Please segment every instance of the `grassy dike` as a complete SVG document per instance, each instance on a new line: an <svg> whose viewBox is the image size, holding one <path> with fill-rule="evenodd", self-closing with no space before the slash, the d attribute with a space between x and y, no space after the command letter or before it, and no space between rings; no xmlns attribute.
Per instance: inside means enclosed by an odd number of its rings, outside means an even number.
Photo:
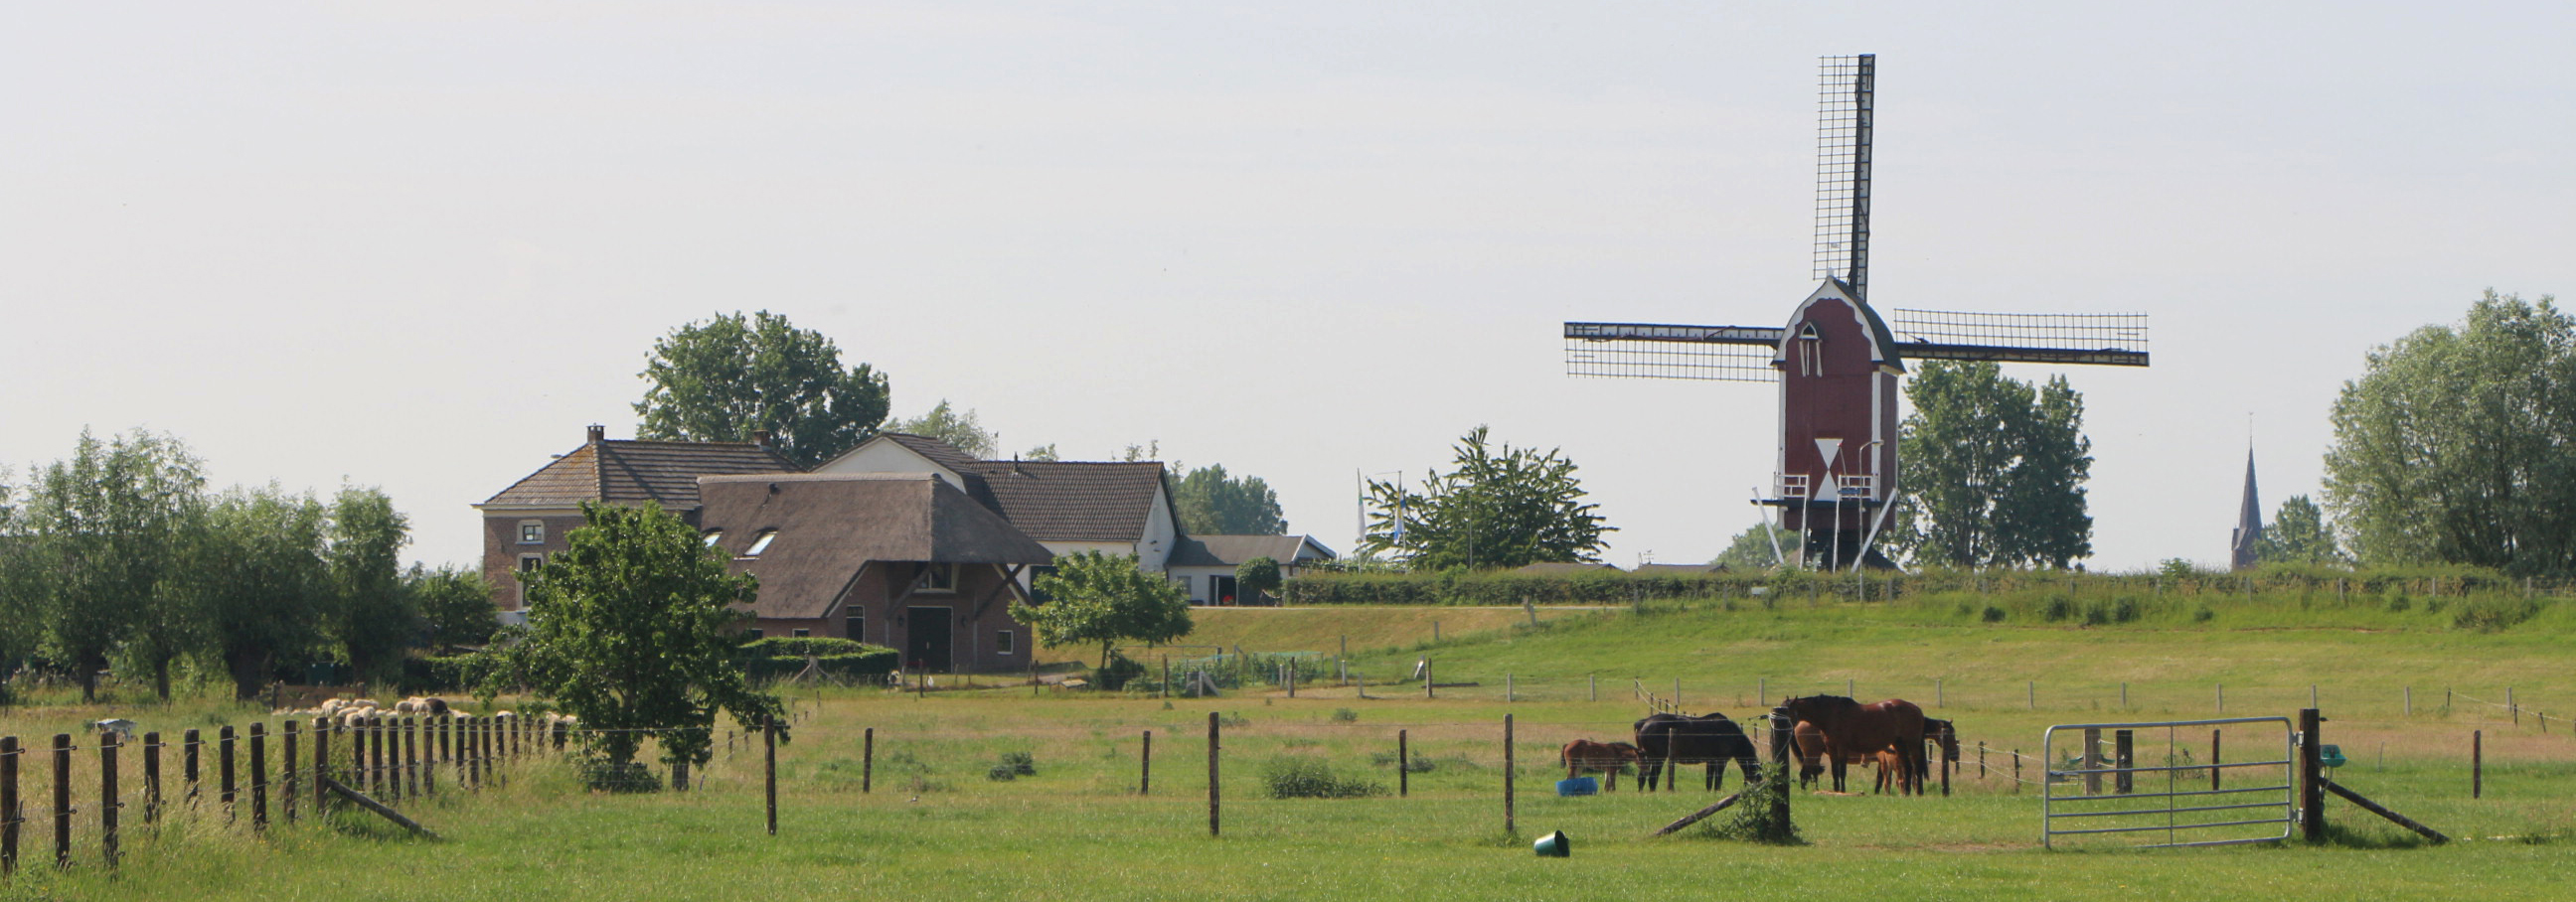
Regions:
<svg viewBox="0 0 2576 902"><path fill-rule="evenodd" d="M279 828L256 840L203 806L152 831L129 827L124 868L104 874L88 835L70 872L29 865L0 898L410 899L511 898L738 899L781 896L1061 899L1523 898L1612 899L1788 893L1894 899L2239 899L2248 897L2562 899L2576 896L2576 736L2461 701L2445 712L2429 698L2444 684L2483 698L2513 684L2526 709L2571 709L2565 615L2553 607L2501 631L2465 630L2423 607L2259 605L2260 598L2199 613L2197 600L2095 627L2043 618L2046 599L2000 600L2004 619L1986 622L1987 600L1929 599L1874 604L1713 602L1558 614L1532 629L1515 608L1461 629L1463 610L1206 611L1199 640L1265 651L1324 650L1347 631L1360 670L1398 676L1428 654L1449 686L1427 701L1418 684L1357 690L1333 685L1174 701L1009 687L915 697L870 690L799 691L794 740L780 749L781 834L763 834L759 753L747 742L721 752L701 791L625 797L584 793L557 764L523 764L505 787L406 804L448 841L416 842L357 818ZM1946 798L1797 795L1802 846L1760 847L1684 833L1648 839L1652 829L1713 799L1701 791L1555 798L1553 749L1571 737L1617 737L1642 710L1627 687L1678 677L1686 706L1750 715L1757 679L1775 694L1855 686L1862 696L1930 700L1935 679L1967 742L2031 749L2048 723L2205 716L2213 677L2228 681L2230 713L2289 714L2317 682L2330 736L2356 759L2339 780L2468 842L2432 849L2340 802L2329 804L2338 840L2321 847L2041 851L2033 789L1969 767ZM1318 761L1387 794L1339 801L1264 799L1263 770L1292 757ZM0 728L31 738L104 714L49 705L0 714ZM248 716L218 703L118 712L165 731ZM1207 833L1207 716L1223 716L1223 836ZM1514 717L1518 836L1503 833L1501 718ZM2487 731L2486 798L2469 799L2465 740L2470 729ZM1399 729L1429 766L1399 799L1391 756ZM1528 840L1558 828L1574 838L1571 860L1534 859ZM987 772L1008 752L1030 754L1038 773L997 782ZM1138 796L1140 734L1154 731L1153 794ZM860 792L860 735L877 730L872 792ZM28 824L29 862L48 856L45 824ZM2412 684L2418 710L2406 717L2399 692ZM1430 618L1443 618L1442 642L1427 642ZM1521 701L1501 697L1507 671Z"/></svg>

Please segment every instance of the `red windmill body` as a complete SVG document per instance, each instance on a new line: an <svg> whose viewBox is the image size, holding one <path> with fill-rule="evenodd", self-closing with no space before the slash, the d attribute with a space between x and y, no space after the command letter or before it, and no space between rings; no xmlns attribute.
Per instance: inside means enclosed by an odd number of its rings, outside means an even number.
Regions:
<svg viewBox="0 0 2576 902"><path fill-rule="evenodd" d="M1803 538L1781 555L1792 564L1830 568L1890 565L1872 546L1891 520L1898 491L1899 380L1906 358L2147 366L2145 316L1971 313L1898 309L1895 329L1868 303L1869 214L1875 56L1825 58L1821 83L1820 161L1815 239L1817 288L1795 309L1784 327L1572 322L1563 324L1569 375L1776 381L1780 392L1779 447L1770 494L1755 501L1781 510L1781 527Z"/></svg>

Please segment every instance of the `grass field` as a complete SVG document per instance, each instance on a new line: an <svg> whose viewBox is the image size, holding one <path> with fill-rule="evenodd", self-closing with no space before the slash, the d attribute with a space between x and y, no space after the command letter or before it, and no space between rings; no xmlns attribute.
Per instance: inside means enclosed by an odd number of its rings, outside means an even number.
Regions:
<svg viewBox="0 0 2576 902"><path fill-rule="evenodd" d="M400 899L559 898L728 899L795 897L1082 899L1497 898L1608 899L1784 893L1888 899L2576 898L2576 741L2561 721L2542 734L2532 712L2569 709L2567 633L2554 610L2498 632L2466 631L2418 610L2182 611L2094 629L2009 616L1996 624L1932 600L1921 604L1725 606L1570 612L1530 629L1517 609L1205 611L1200 641L1263 651L1333 651L1348 633L1357 669L1388 679L1365 698L1338 684L1174 700L1011 687L910 696L879 690L800 690L793 741L780 748L780 835L764 835L758 748L742 741L721 752L700 791L634 796L583 793L562 765L530 761L503 788L405 803L446 841L418 842L354 816L249 838L204 804L153 831L128 827L126 865L113 877L99 869L90 809L71 871L31 867L7 887L6 898ZM2355 758L2338 780L2467 842L2431 848L2339 801L2328 806L2338 837L2323 846L2041 851L2035 788L2006 778L2004 748L2034 752L2048 723L2207 717L2224 680L2230 714L2291 714L2316 682L2329 736ZM1713 839L1696 827L1659 839L1651 830L1714 799L1703 791L1556 798L1553 749L1570 737L1619 737L1643 710L1630 687L1678 678L1685 707L1754 714L1753 693L1855 688L1865 698L1903 695L1959 722L1970 760L1947 798L1795 795L1802 845L1776 847ZM1335 800L1263 798L1264 770L1287 758L1318 761L1387 794ZM36 738L102 715L102 709L53 705L0 714L0 732ZM252 716L220 703L117 711L162 731ZM1208 836L1206 734L1211 710L1224 716L1222 837ZM1517 836L1503 833L1502 717L1515 719ZM1430 766L1399 799L1391 757L1399 729ZM2444 685L2481 699L2514 685L2525 722L2489 705L2434 703ZM2486 731L2486 797L2468 798L2468 731ZM1427 654L1437 663L1441 698L1393 682ZM1574 839L1571 860L1535 859L1528 841L1558 828ZM987 773L1008 752L1027 753L1038 772L1004 782ZM1138 796L1140 734L1154 731L1153 793ZM860 792L859 736L877 730L872 792ZM94 803L94 753L82 751L73 782ZM28 824L29 861L46 857L47 826ZM1979 740L1993 748L1983 780L1973 764ZM2230 733L2230 748L2252 753L2253 735ZM42 799L46 780L31 770L27 797Z"/></svg>

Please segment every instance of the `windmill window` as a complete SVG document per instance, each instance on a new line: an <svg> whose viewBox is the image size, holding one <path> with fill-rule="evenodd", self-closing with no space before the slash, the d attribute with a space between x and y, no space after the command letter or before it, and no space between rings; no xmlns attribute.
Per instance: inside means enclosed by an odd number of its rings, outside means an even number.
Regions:
<svg viewBox="0 0 2576 902"><path fill-rule="evenodd" d="M1802 375L1821 376L1821 360L1820 349L1822 337L1812 322L1803 325L1799 333L1800 351L1799 367Z"/></svg>
<svg viewBox="0 0 2576 902"><path fill-rule="evenodd" d="M761 556L778 535L775 529L759 531L750 545L741 556L746 558Z"/></svg>

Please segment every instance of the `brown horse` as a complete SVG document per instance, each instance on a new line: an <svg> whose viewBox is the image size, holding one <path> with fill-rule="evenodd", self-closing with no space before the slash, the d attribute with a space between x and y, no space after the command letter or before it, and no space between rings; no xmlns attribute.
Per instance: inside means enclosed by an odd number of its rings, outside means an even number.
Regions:
<svg viewBox="0 0 2576 902"><path fill-rule="evenodd" d="M1604 784L1607 791L1615 791L1620 775L1630 767L1642 765L1642 756L1638 747L1626 742L1601 742L1585 739L1578 739L1566 744L1561 751L1560 763L1567 768L1568 780L1587 772L1600 772L1605 774Z"/></svg>
<svg viewBox="0 0 2576 902"><path fill-rule="evenodd" d="M1759 768L1755 748L1739 726L1720 712L1693 717L1667 713L1655 713L1634 723L1636 743L1644 757L1641 786L1652 790L1671 767L1672 780L1665 787L1673 788L1681 764L1699 763L1705 765L1704 784L1708 790L1723 789L1724 764L1731 760L1738 765L1748 786L1758 778Z"/></svg>
<svg viewBox="0 0 2576 902"><path fill-rule="evenodd" d="M1780 707L1793 721L1803 720L1814 724L1824 737L1825 754L1832 771L1834 792L1846 791L1846 767L1852 757L1870 755L1893 746L1906 773L1919 773L1923 756L1924 721L1920 708L1907 701L1893 700L1865 705L1845 696L1810 696L1790 699ZM1909 788L1918 793L1921 789L1918 782Z"/></svg>
<svg viewBox="0 0 2576 902"><path fill-rule="evenodd" d="M1824 774L1825 736L1813 723L1801 720L1792 729L1794 746L1800 761L1799 781L1802 789L1812 785ZM1846 756L1845 764L1861 764L1870 760L1861 754L1854 753Z"/></svg>

